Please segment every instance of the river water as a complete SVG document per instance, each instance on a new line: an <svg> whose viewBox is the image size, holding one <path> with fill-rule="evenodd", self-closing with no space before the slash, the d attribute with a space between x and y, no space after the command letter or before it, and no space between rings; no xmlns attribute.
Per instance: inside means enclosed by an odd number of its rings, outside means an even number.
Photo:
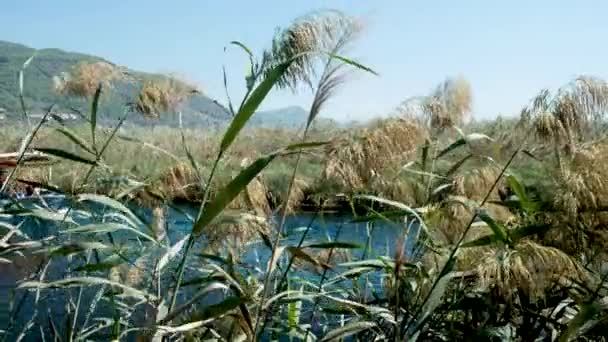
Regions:
<svg viewBox="0 0 608 342"><path fill-rule="evenodd" d="M386 222L358 222L353 216L312 213L302 213L287 217L285 226L286 238L280 242L284 245L296 245L307 229L307 242L337 241L357 244L362 247L352 251L355 260L380 256L392 256L397 244L407 232L408 228L402 223ZM39 267L42 257L28 256L27 258L11 257L11 263L0 262L0 330L6 329L9 323L11 298L15 306L25 291L13 292L18 281ZM189 233L192 225L190 217L196 216L196 208L186 206L167 210L166 221L168 234L172 244L178 241ZM4 217L12 224L21 224L20 229L34 239L42 239L51 235L56 235L59 229L56 224L29 218ZM270 257L270 252L261 241L246 245L243 262L263 268ZM33 298L28 298L23 304L16 325L24 325L33 312ZM49 272L49 278L61 279L67 265L62 262L53 264ZM47 205L56 210L65 210L66 200L60 197L46 198ZM48 300L56 300L47 313L64 311L61 306L65 305L64 298L55 297ZM151 220L151 211L141 208L132 208L142 217ZM406 242L407 253L414 253L415 240L411 239ZM315 273L309 273L307 277L315 277ZM0 238L6 232L1 230ZM375 283L382 279L374 279Z"/></svg>

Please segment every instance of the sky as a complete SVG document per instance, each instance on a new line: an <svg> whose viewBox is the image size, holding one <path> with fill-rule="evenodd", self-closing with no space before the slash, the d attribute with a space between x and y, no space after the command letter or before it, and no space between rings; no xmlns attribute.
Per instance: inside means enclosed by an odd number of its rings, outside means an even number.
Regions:
<svg viewBox="0 0 608 342"><path fill-rule="evenodd" d="M197 84L211 97L225 103L221 66L226 65L229 78L229 90L233 99L242 96L247 61L242 52L235 48L223 49L231 40L241 41L259 54L267 47L276 28L287 26L296 17L321 9L337 9L362 19L365 24L365 31L347 55L377 71L379 76L363 73L353 73L346 84L327 106L321 115L341 120L362 120L389 114L405 99L426 94L447 77L463 75L471 83L473 90L473 117L481 119L492 118L498 115L515 115L540 89L560 87L582 73L608 79L608 21L608 0L518 0L506 1L466 0L389 1L373 0L274 0L270 1L192 0L112 0L96 1L74 0L2 0L0 6L0 39L21 43L36 48L56 48L101 56L115 63L141 71L176 73ZM311 91L296 94L286 91L274 91L263 107L268 109L297 105L307 108L311 101Z"/></svg>

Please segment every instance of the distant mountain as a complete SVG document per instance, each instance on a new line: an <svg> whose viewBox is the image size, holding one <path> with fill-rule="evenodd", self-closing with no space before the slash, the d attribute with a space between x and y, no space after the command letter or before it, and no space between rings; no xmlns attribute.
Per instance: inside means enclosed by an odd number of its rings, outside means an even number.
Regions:
<svg viewBox="0 0 608 342"><path fill-rule="evenodd" d="M39 115L53 103L60 112L68 113L75 109L87 112L90 104L82 99L58 95L53 89L53 77L69 71L72 66L80 62L104 62L114 65L111 61L95 56L56 49L46 49L36 50L27 46L0 40L0 120L19 118L21 114L21 107L19 98L18 73L26 60L36 53L34 58L25 71L24 84L24 99L30 113ZM195 94L182 107L182 122L185 127L208 126L224 126L232 119L229 111L220 103L202 94ZM306 123L308 112L297 105L278 109L256 112L247 125L279 128L302 128ZM102 97L102 110L99 115L100 122L114 120L122 115L125 103L133 101L141 86L141 82L113 81L113 90ZM150 120L133 114L129 120L132 124L143 125L178 125L177 116L164 116L159 120ZM143 81L157 78L162 75L126 69L131 74ZM319 123L334 122L329 119L318 119Z"/></svg>
<svg viewBox="0 0 608 342"><path fill-rule="evenodd" d="M8 117L20 115L21 109L19 98L18 73L24 62L36 52L36 55L25 71L24 84L24 96L28 109L32 113L41 112L53 103L59 111L67 111L71 108L88 109L88 103L81 99L71 98L57 94L53 89L53 76L69 71L70 67L79 62L95 62L102 61L112 64L111 62L99 57L83 54L63 51L58 49L46 49L38 50L19 44L4 41L0 41L0 105L1 111ZM202 124L213 122L222 122L229 119L229 113L222 105L202 94L198 94L191 97L183 106L183 110L185 121L193 120ZM112 83L115 90L103 98L103 111L100 116L104 119L112 119L121 115L125 104L134 98L142 84L138 83L117 81ZM138 79L147 80L160 77L161 75L128 70L132 74Z"/></svg>
<svg viewBox="0 0 608 342"><path fill-rule="evenodd" d="M308 111L298 106L291 106L283 108L256 112L250 120L251 125L261 125L269 127L296 128L300 128L304 126L306 122L308 114Z"/></svg>

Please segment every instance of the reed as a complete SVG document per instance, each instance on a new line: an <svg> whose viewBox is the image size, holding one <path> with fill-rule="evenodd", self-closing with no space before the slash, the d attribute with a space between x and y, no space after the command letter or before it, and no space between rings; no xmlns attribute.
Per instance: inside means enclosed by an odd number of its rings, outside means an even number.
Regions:
<svg viewBox="0 0 608 342"><path fill-rule="evenodd" d="M468 121L473 97L469 83L462 77L448 79L427 95L406 101L393 117L346 129L321 129L312 125L349 71L374 71L340 54L361 29L359 21L333 10L304 16L278 32L259 59L243 43L233 42L252 57L245 94L240 104L229 103L234 118L225 131L131 127L123 121L109 128L97 123L97 113L115 78L130 77L108 63L79 64L57 80L58 91L92 101L86 125L72 126L56 121L0 129L4 152L38 152L50 163L29 168L24 157L1 165L20 168L3 179L3 184L26 184L65 194L65 202L60 208L43 200L2 199L0 210L0 264L22 269L13 292L9 320L0 332L3 339L104 340L184 340L245 341L283 339L308 341L353 340L395 341L440 340L603 340L607 334L606 241L606 144L603 130L608 92L604 81L582 76L553 94L543 90L522 113L520 120ZM298 91L302 85L313 86L314 94L305 131L248 129L246 124L274 87ZM347 241L348 228L342 225L326 238L311 238L316 222L326 215L319 205L307 226L291 231L285 228L286 217L320 196L320 202L347 201L355 211L349 220L366 223L368 241ZM154 117L179 111L179 104L197 89L171 77L144 84L135 102L125 104L125 114ZM197 213L183 215L189 231L178 233L167 212L182 210L177 200L198 203ZM384 253L371 247L378 222L390 223L396 234ZM152 208L150 219L136 208L145 204ZM258 255L247 254L253 245Z"/></svg>

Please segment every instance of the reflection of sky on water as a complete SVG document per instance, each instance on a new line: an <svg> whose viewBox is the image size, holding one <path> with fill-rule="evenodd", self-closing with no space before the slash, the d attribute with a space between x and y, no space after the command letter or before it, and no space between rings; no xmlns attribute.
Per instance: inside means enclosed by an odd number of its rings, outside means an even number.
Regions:
<svg viewBox="0 0 608 342"><path fill-rule="evenodd" d="M351 251L352 260L376 258L380 256L393 256L396 246L408 232L408 223L376 222L353 222L353 216L306 213L288 217L285 226L286 237L281 241L281 245L297 245L309 225L305 243L336 241L353 243L362 247ZM41 258L22 258L11 264L0 264L0 329L4 329L8 321L10 293L19 278L40 266ZM171 244L175 244L191 230L191 222L185 214L196 217L196 208L182 207L177 210L169 209L166 220ZM262 242L256 241L246 246L242 261L244 265L243 270L258 270L253 273L259 276L270 258L270 251ZM41 239L54 234L60 239L66 239L65 234L61 234L58 224L31 218L25 218L20 229L34 240ZM43 295L46 312L39 312L43 316L51 313L56 320L61 321L65 312L64 307L66 298L57 291L48 291L52 296ZM97 221L107 211L98 205L87 207L96 217L90 217L83 208L76 209L70 213L74 220L83 224ZM67 264L64 258L58 258L50 266L47 276L47 281L65 278ZM319 273L304 270L293 273L292 284L311 282L318 282L321 277ZM382 289L381 271L360 279L360 284L363 288ZM49 197L44 200L50 207L64 214L67 200L61 197ZM117 243L126 245L137 243L129 233L122 232L113 235ZM417 227L410 224L411 233L406 245L406 257L411 256L413 249ZM24 303L20 316L29 317L33 313L31 297ZM147 221L151 220L151 214L149 210L134 208L135 212ZM222 297L221 292L214 296L209 296L201 303L210 304L218 302ZM179 298L184 300L193 294L197 289L185 287ZM326 280L333 278L342 271L339 267L327 272ZM95 296L96 290L86 290L84 298L85 302ZM22 219L11 217L0 218L11 224L18 224ZM353 286L351 281L336 282L336 288ZM201 262L200 258L193 257L189 258L192 267ZM193 254L200 253L201 243L195 245ZM107 243L106 235L99 235L98 240ZM179 258L175 258L169 267L175 267ZM167 275L166 282L172 282L171 276ZM19 290L17 299L24 293ZM185 279L190 278L186 272ZM132 254L133 259L138 255ZM136 248L136 252L142 252Z"/></svg>

